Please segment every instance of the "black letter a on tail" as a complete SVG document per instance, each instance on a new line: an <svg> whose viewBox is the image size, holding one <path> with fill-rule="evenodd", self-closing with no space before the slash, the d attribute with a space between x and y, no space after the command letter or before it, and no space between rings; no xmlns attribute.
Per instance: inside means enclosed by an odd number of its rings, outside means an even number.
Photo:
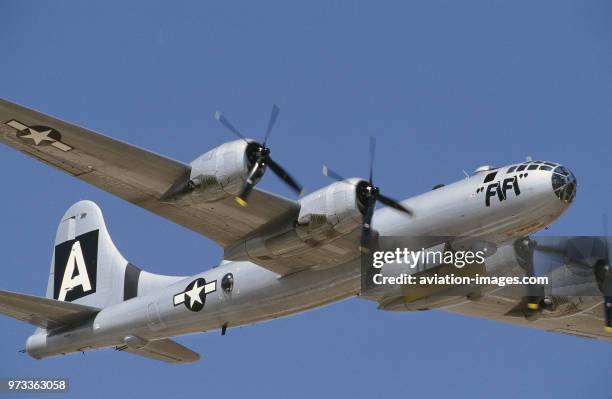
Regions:
<svg viewBox="0 0 612 399"><path fill-rule="evenodd" d="M82 297L96 292L97 272L98 238L98 229L76 237L75 239L64 242L55 247L54 280L54 291L53 298L62 301L66 301L70 302Z"/></svg>

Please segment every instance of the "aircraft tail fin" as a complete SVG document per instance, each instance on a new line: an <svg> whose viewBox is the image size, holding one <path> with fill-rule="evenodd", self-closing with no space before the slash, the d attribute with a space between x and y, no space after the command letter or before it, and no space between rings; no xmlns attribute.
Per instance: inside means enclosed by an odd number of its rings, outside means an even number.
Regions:
<svg viewBox="0 0 612 399"><path fill-rule="evenodd" d="M100 208L93 201L79 201L70 207L63 216L58 227L55 239L53 256L46 294L47 298L99 308L107 307L149 292L160 287L168 285L183 277L162 276L145 272L127 261L115 246L106 227Z"/></svg>

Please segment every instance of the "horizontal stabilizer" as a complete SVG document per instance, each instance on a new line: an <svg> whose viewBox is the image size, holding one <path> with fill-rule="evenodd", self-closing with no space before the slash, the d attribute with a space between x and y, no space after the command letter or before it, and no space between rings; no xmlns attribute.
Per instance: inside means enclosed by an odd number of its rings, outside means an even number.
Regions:
<svg viewBox="0 0 612 399"><path fill-rule="evenodd" d="M162 340L149 341L143 346L139 348L124 346L116 348L118 350L124 351L151 359L175 364L180 363L191 363L200 359L200 355L197 353L170 339L160 339Z"/></svg>
<svg viewBox="0 0 612 399"><path fill-rule="evenodd" d="M0 313L21 320L39 327L50 329L70 325L93 316L98 313L100 309L88 306L30 295L0 290Z"/></svg>

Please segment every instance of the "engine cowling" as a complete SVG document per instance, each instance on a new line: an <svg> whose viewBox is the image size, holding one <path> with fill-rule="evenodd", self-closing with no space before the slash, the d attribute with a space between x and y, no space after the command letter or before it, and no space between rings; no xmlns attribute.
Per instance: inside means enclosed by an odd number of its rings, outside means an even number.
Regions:
<svg viewBox="0 0 612 399"><path fill-rule="evenodd" d="M305 232L310 229L315 229L319 226L334 230L341 234L345 234L360 226L362 219L365 204L361 201L357 192L357 188L362 179L354 178L343 181L334 183L310 194L300 200L301 207L298 219L298 231Z"/></svg>
<svg viewBox="0 0 612 399"><path fill-rule="evenodd" d="M231 195L236 196L243 186L253 162L252 155L252 149L258 145L254 142L247 142L242 139L225 143L203 154L190 163L191 169L189 187L194 200L206 202L215 201Z"/></svg>

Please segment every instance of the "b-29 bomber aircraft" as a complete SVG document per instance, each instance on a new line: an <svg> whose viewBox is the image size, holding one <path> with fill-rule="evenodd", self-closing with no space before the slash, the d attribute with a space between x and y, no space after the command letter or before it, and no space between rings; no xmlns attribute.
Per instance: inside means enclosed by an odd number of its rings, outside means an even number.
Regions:
<svg viewBox="0 0 612 399"><path fill-rule="evenodd" d="M214 116L238 137L207 152L187 164L148 151L0 99L0 141L6 145L210 239L222 246L225 254L220 264L194 276L167 276L146 272L124 258L113 243L99 207L91 201L80 201L71 206L62 217L57 228L46 297L0 290L0 312L38 327L26 342L25 351L35 359L102 348L111 348L170 363L186 363L198 360L199 355L170 337L206 331L217 331L286 316L355 296L378 303L379 310L398 311L437 309L579 336L611 340L611 278L607 239L589 241L589 245L602 244L606 247L595 256L576 256L570 239L546 247L571 268L555 276L558 285L596 289L599 295L587 295L578 289L567 295L555 295L521 286L510 293L496 286L486 291L476 286L468 293L441 295L426 291L412 292L409 286L379 294L362 290L361 259L377 237L392 236L441 237L427 245L444 245L452 250L455 243L447 237L473 237L468 245L491 248L482 272L534 276L534 254L538 249L538 240L529 236L561 217L575 199L577 180L568 168L554 162L530 161L498 168L484 167L463 179L397 203L374 185L370 166L370 177L345 179L326 167L324 173L338 181L293 200L256 188L268 168L298 193L303 189L272 157L267 141L280 111L275 105L263 142L248 139L219 112ZM387 206L376 210L377 202Z"/></svg>

